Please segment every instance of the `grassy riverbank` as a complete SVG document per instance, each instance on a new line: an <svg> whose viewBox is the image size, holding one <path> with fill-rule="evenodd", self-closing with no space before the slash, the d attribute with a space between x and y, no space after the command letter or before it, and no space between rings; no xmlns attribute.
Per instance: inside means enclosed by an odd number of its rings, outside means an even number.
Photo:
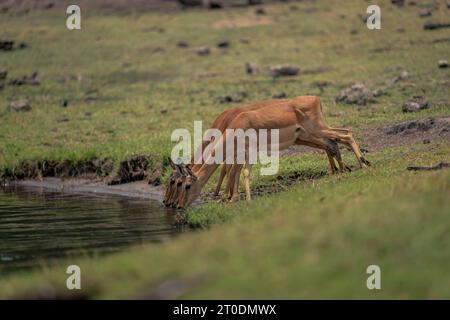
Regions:
<svg viewBox="0 0 450 320"><path fill-rule="evenodd" d="M86 171L105 177L119 168L120 162L141 154L150 159L148 171L159 172L163 182L169 172L162 161L171 151L170 133L177 128L192 128L193 120L203 120L206 127L223 110L242 103L271 98L282 93L289 97L307 94L319 95L323 101L326 120L334 126L353 127L357 141L368 151L366 157L374 164L371 168L338 175L324 175L328 163L324 154L293 153L281 159L280 172L276 177L261 177L255 167L253 186L262 190L252 203L210 204L188 210L185 215L187 222L204 230L183 235L171 242L134 247L122 253L98 258L77 257L30 272L20 272L0 278L0 297L183 298L450 298L449 247L450 171L412 172L405 169L411 165L427 165L450 160L450 146L445 121L420 122L429 118L440 119L450 115L450 69L439 69L436 61L450 58L450 29L423 30L425 21L448 22L448 11L444 4L425 19L418 15L427 2L401 8L382 0L382 30L370 31L362 21L368 4L356 1L306 1L265 6L266 15L255 15L255 7L209 11L183 11L160 14L106 15L84 12L81 32L65 29L65 16L55 11L39 11L21 15L1 14L0 38L28 43L28 48L0 53L0 68L9 72L0 95L0 172L3 177L42 176L46 165L71 167L56 172L67 174ZM333 102L339 90L361 81L372 90L380 90L384 93L366 106L347 105ZM82 291L67 291L65 267L70 264L80 265L82 272ZM301 69L299 76L273 79L268 72L269 66L295 62ZM382 273L382 291L371 291L366 288L366 267L372 264L380 265ZM412 95L427 95L430 107L414 113L402 113L402 106ZM30 74L38 70L39 85L9 85L11 79ZM16 113L9 110L9 102L24 98L31 102L32 111ZM241 103L220 103L220 96L246 92ZM244 66L248 61L257 63L261 71L255 76L246 74ZM209 46L212 52L204 57L195 53L199 46ZM396 131L393 124L408 120L415 124ZM344 150L345 161L355 166L353 155ZM218 48L216 43L229 40L229 48ZM177 46L178 41L188 42L187 48Z"/></svg>
<svg viewBox="0 0 450 320"><path fill-rule="evenodd" d="M405 149L384 153L384 161L380 161L376 168L343 175L324 178L314 183L305 181L289 191L262 198L249 204L242 202L227 206L212 206L207 210L197 211L197 215L207 215L208 222L229 221L224 225L185 235L165 244L136 247L126 252L105 258L87 259L70 259L58 266L44 269L38 272L14 275L0 281L0 297L67 297L71 295L96 298L293 298L449 298L450 276L447 266L450 261L448 228L450 172L426 172L416 173L405 171L403 164ZM68 264L78 264L82 271L82 291L70 292L65 288L65 269ZM371 291L366 288L366 267L373 264L380 265L382 272L382 291ZM442 157L442 152L437 151L427 155L418 155L413 159L433 162ZM422 146L416 146L412 149L419 152Z"/></svg>

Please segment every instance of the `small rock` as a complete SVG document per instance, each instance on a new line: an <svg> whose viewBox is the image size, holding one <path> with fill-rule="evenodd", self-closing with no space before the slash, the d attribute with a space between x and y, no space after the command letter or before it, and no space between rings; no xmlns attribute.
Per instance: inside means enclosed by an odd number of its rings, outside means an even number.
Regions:
<svg viewBox="0 0 450 320"><path fill-rule="evenodd" d="M400 74L389 80L388 83L391 85L396 84L397 82L405 80L409 78L409 73L406 71L404 70L400 72Z"/></svg>
<svg viewBox="0 0 450 320"><path fill-rule="evenodd" d="M275 99L282 99L287 97L286 93L285 92L281 92L279 93L273 94L272 98L273 97Z"/></svg>
<svg viewBox="0 0 450 320"><path fill-rule="evenodd" d="M423 142L423 144L427 144L431 143L431 140L429 139L424 139Z"/></svg>
<svg viewBox="0 0 450 320"><path fill-rule="evenodd" d="M374 97L378 97L384 94L384 91L383 91L379 89L375 90L373 92Z"/></svg>
<svg viewBox="0 0 450 320"><path fill-rule="evenodd" d="M14 46L14 41L6 40L2 41L1 39L0 41L0 51L12 51Z"/></svg>
<svg viewBox="0 0 450 320"><path fill-rule="evenodd" d="M165 52L165 49L161 47L155 47L157 48L151 49L153 50L150 52L155 53Z"/></svg>
<svg viewBox="0 0 450 320"><path fill-rule="evenodd" d="M415 102L419 104L420 108L423 109L427 108L429 105L429 104L428 100L426 96L416 95L418 96L413 96L409 101Z"/></svg>
<svg viewBox="0 0 450 320"><path fill-rule="evenodd" d="M255 14L258 15L265 15L266 13L265 9L263 8L259 8L255 10Z"/></svg>
<svg viewBox="0 0 450 320"><path fill-rule="evenodd" d="M54 3L52 2L50 2L44 5L44 9L50 9L54 7Z"/></svg>
<svg viewBox="0 0 450 320"><path fill-rule="evenodd" d="M244 92L234 92L236 93L227 94L219 97L219 101L220 103L241 102L247 97L247 94Z"/></svg>
<svg viewBox="0 0 450 320"><path fill-rule="evenodd" d="M64 107L68 107L69 103L70 102L66 99L64 99L63 101L62 99L61 106Z"/></svg>
<svg viewBox="0 0 450 320"><path fill-rule="evenodd" d="M202 56L209 55L210 53L210 49L207 47L201 47L197 49L197 54Z"/></svg>
<svg viewBox="0 0 450 320"><path fill-rule="evenodd" d="M25 49L29 47L30 46L26 43L22 43L24 42L20 43L19 42L18 48L21 49Z"/></svg>
<svg viewBox="0 0 450 320"><path fill-rule="evenodd" d="M402 110L405 113L412 112L416 112L420 110L420 105L418 103L414 102L407 102L403 105Z"/></svg>
<svg viewBox="0 0 450 320"><path fill-rule="evenodd" d="M403 105L402 110L404 113L411 112L415 112L419 111L428 107L429 103L428 104L428 99L424 96L414 96L410 99Z"/></svg>
<svg viewBox="0 0 450 320"><path fill-rule="evenodd" d="M217 46L219 48L228 48L230 46L230 42L227 40L223 40L219 42L218 41Z"/></svg>
<svg viewBox="0 0 450 320"><path fill-rule="evenodd" d="M10 110L13 112L24 112L32 110L30 102L26 99L23 99L21 100L14 101L10 103Z"/></svg>
<svg viewBox="0 0 450 320"><path fill-rule="evenodd" d="M8 73L7 70L0 70L0 80L5 80L7 76Z"/></svg>
<svg viewBox="0 0 450 320"><path fill-rule="evenodd" d="M330 84L330 82L322 80L317 80L319 81L315 81L311 84L316 87L322 92L326 89L325 88L329 86Z"/></svg>
<svg viewBox="0 0 450 320"><path fill-rule="evenodd" d="M254 75L258 74L259 70L256 64L255 63L247 62L245 65L245 67L247 74Z"/></svg>
<svg viewBox="0 0 450 320"><path fill-rule="evenodd" d="M450 23L440 23L426 22L423 27L424 30L435 30L439 29L446 28L450 27Z"/></svg>
<svg viewBox="0 0 450 320"><path fill-rule="evenodd" d="M401 73L400 72L399 79L404 80L408 78L409 77L409 73L406 71L404 69Z"/></svg>
<svg viewBox="0 0 450 320"><path fill-rule="evenodd" d="M448 68L449 66L449 62L446 60L439 60L438 63L438 67L442 69L444 68Z"/></svg>
<svg viewBox="0 0 450 320"><path fill-rule="evenodd" d="M208 8L213 10L214 9L219 9L223 8L223 6L221 2L216 0L210 0L208 4Z"/></svg>
<svg viewBox="0 0 450 320"><path fill-rule="evenodd" d="M189 46L187 42L185 41L178 41L177 43L177 47L181 48L185 48Z"/></svg>
<svg viewBox="0 0 450 320"><path fill-rule="evenodd" d="M39 85L40 83L37 79L37 75L38 75L37 71L35 71L29 76L23 76L19 78L12 79L9 83L11 85L21 86L22 85Z"/></svg>
<svg viewBox="0 0 450 320"><path fill-rule="evenodd" d="M391 0L391 2L392 4L397 6L399 7L403 7L405 3L405 1L403 0Z"/></svg>
<svg viewBox="0 0 450 320"><path fill-rule="evenodd" d="M294 76L298 74L300 69L299 68L298 66L294 65L282 65L278 66L275 66L270 68L270 71L273 77L288 76Z"/></svg>
<svg viewBox="0 0 450 320"><path fill-rule="evenodd" d="M375 101L374 97L374 93L370 90L363 84L355 84L348 88L343 90L336 96L335 101L347 104L367 105L365 104Z"/></svg>
<svg viewBox="0 0 450 320"><path fill-rule="evenodd" d="M428 9L423 9L419 11L419 17L428 17L432 15L432 12Z"/></svg>

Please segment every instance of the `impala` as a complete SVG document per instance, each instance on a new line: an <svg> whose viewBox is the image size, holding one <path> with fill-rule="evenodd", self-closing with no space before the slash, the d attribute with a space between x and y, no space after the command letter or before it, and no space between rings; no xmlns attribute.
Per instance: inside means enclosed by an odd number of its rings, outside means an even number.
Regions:
<svg viewBox="0 0 450 320"><path fill-rule="evenodd" d="M283 150L294 144L304 144L327 150L331 156L335 156L335 142L341 143L349 147L355 155L361 168L371 164L364 158L349 129L333 128L327 125L323 117L320 99L314 96L301 96L293 99L280 100L269 103L263 107L241 112L231 120L228 129L253 129L257 131L261 129L279 129L279 149ZM198 169L193 171L188 167L180 165L188 173L184 178L178 198L178 208L183 208L192 203L200 194L203 187L220 164L216 163L210 164L205 161ZM251 200L250 187L250 175L251 165L247 160L245 164L234 164L229 173L229 180L226 188L232 192L236 193L240 170L243 168L246 199ZM234 143L228 140L225 132L220 141L215 143L215 148L223 148L228 143ZM245 149L247 159L249 149Z"/></svg>
<svg viewBox="0 0 450 320"><path fill-rule="evenodd" d="M236 117L243 112L256 110L270 106L275 107L279 105L279 103L289 101L288 99L279 99L275 100L265 100L261 101L224 111L218 116L210 128L216 128L223 132ZM177 195L180 193L181 186L186 175L183 177L180 172L183 170L181 166L174 163L169 158L169 162L173 170L169 182L163 202L167 206L176 206ZM340 171L349 170L351 169L343 163L337 143L333 140L329 140L327 146L317 145L312 142L299 140L296 144L301 144L325 150L330 164L330 169L333 174L338 171L334 158L338 161ZM233 166L229 165L223 165L215 191L214 196L218 196L225 176L230 177L232 168L237 169ZM195 172L201 168L201 163L185 166L193 172ZM208 145L211 141L202 141L202 151ZM233 188L235 197L239 189L238 188ZM233 174L239 176L240 172L233 170ZM322 108L320 108L320 112L322 115ZM227 185L227 190L231 190ZM300 104L299 109L303 108ZM193 164L193 156L191 160ZM230 192L229 197L232 197Z"/></svg>

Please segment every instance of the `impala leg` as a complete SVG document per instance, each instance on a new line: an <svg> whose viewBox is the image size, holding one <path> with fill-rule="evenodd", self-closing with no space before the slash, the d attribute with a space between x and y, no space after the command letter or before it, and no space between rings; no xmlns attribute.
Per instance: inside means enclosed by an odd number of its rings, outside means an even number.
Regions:
<svg viewBox="0 0 450 320"><path fill-rule="evenodd" d="M336 157L336 159L339 165L339 170L340 172L344 172L344 171L346 167L344 163L343 162L341 155L339 154L340 155Z"/></svg>
<svg viewBox="0 0 450 320"><path fill-rule="evenodd" d="M246 198L247 201L251 201L250 182L250 177L251 165L246 162L244 166L244 186L245 190Z"/></svg>
<svg viewBox="0 0 450 320"><path fill-rule="evenodd" d="M353 138L354 137L350 137L350 145L354 153L357 158L361 168L370 166L371 165L370 162L363 157L358 145L357 144Z"/></svg>
<svg viewBox="0 0 450 320"><path fill-rule="evenodd" d="M335 161L331 153L327 150L326 149L326 153L330 164L331 172L333 174L335 174L338 170L337 166L336 165Z"/></svg>
<svg viewBox="0 0 450 320"><path fill-rule="evenodd" d="M239 197L239 192L240 174L242 169L242 165L237 165L236 168L234 176L234 180L233 189L231 193L232 194L231 198L233 202L234 201L239 200L240 196Z"/></svg>
<svg viewBox="0 0 450 320"><path fill-rule="evenodd" d="M326 142L327 147L326 151L333 157L336 159L339 165L339 170L340 172L344 172L345 170L352 171L349 167L344 164L339 148L338 143L333 139L327 139ZM334 164L334 159L333 162Z"/></svg>
<svg viewBox="0 0 450 320"><path fill-rule="evenodd" d="M228 194L228 200L232 201L236 200L236 193L238 198L239 195L238 191L239 183L239 177L238 175L236 179L236 175L240 173L240 169L238 164L233 164L227 175L228 179L226 187L226 191ZM237 188L236 186L237 183Z"/></svg>
<svg viewBox="0 0 450 320"><path fill-rule="evenodd" d="M226 177L227 175L227 183L225 189L224 194L228 194L227 198L230 200L232 195L233 188L234 182L234 175L235 165L228 165L230 166L228 171L227 172Z"/></svg>
<svg viewBox="0 0 450 320"><path fill-rule="evenodd" d="M333 129L324 130L321 135L324 137L336 139L337 141L346 145L351 148L356 157L359 164L361 168L365 167L370 165L370 162L363 157L361 152L358 146L352 136L349 130L344 129L332 128Z"/></svg>
<svg viewBox="0 0 450 320"><path fill-rule="evenodd" d="M218 183L214 192L214 196L218 196L220 192L221 186L225 177L226 174L229 169L229 165L223 164L222 167L218 182Z"/></svg>
<svg viewBox="0 0 450 320"><path fill-rule="evenodd" d="M353 138L351 134L348 134L343 136L340 140L345 144L349 146L355 155L359 164L360 168L362 168L370 166L370 162L368 161L363 157L358 145L357 144Z"/></svg>

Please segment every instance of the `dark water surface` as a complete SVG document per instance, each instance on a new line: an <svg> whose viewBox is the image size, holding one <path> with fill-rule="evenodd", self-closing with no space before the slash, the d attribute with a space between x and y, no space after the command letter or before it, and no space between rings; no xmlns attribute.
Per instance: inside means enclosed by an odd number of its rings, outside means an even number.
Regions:
<svg viewBox="0 0 450 320"><path fill-rule="evenodd" d="M38 189L13 187L7 188L0 188L0 273L5 273L46 264L59 258L101 254L118 251L131 245L162 241L182 232L187 229L175 225L174 212L163 207L158 203L145 200L111 196L68 194L52 192L44 192Z"/></svg>

